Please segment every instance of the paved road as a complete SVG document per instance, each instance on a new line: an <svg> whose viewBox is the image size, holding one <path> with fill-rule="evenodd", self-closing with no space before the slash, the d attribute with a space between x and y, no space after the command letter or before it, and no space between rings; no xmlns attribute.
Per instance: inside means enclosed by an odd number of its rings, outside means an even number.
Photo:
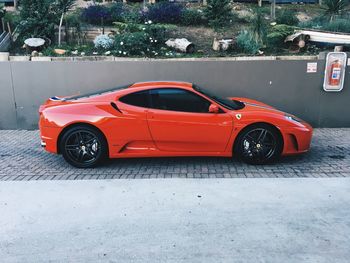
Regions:
<svg viewBox="0 0 350 263"><path fill-rule="evenodd" d="M186 178L212 178L261 177L350 177L350 129L315 129L311 152L300 156L284 158L277 164L262 166L254 166L241 163L234 159L226 158L158 158L128 159L111 160L103 166L96 169L77 169L68 165L61 156L50 154L40 148L38 131L14 131L4 130L0 131L0 180L59 180L94 179L145 178L169 178L173 177Z"/></svg>
<svg viewBox="0 0 350 263"><path fill-rule="evenodd" d="M327 263L331 262L348 263L350 256L350 178L299 178L281 179L261 178L259 179L237 179L233 180L221 179L179 179L62 181L0 182L0 254L1 262L11 263L20 262L92 262L155 262L224 263L229 262L254 263L258 262L281 263Z"/></svg>

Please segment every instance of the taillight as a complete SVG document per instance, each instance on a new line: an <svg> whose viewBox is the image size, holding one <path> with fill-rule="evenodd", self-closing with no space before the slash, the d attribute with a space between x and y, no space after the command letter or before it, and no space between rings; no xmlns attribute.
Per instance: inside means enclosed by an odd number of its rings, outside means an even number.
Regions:
<svg viewBox="0 0 350 263"><path fill-rule="evenodd" d="M41 115L43 111L45 108L44 104L43 106L42 104L39 108L39 114Z"/></svg>

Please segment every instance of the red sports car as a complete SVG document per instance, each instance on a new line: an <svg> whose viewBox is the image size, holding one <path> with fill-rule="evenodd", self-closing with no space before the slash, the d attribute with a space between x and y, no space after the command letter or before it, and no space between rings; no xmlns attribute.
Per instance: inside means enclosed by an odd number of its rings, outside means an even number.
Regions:
<svg viewBox="0 0 350 263"><path fill-rule="evenodd" d="M302 153L309 150L312 134L312 127L302 120L294 116L257 101L244 98L223 98L190 83L169 81L157 82L144 82L91 94L67 97L53 97L40 107L40 119L39 124L41 135L42 145L49 152L62 154L66 161L74 166L83 168L95 166L106 158L185 156L217 156L226 157L237 156L245 162L255 164L264 164L275 160L282 155Z"/></svg>

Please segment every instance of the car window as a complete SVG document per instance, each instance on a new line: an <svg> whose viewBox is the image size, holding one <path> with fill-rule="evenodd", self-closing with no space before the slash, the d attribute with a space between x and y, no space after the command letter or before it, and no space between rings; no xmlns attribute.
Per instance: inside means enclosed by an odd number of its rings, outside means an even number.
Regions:
<svg viewBox="0 0 350 263"><path fill-rule="evenodd" d="M119 101L120 101L127 104L140 107L148 108L149 106L149 98L148 91L141 91L133 93L124 96L119 99Z"/></svg>
<svg viewBox="0 0 350 263"><path fill-rule="evenodd" d="M164 110L185 112L204 113L208 113L209 107L211 103L207 100L200 96L192 92L186 90L174 88L163 88L161 89L156 89L150 90L151 100L151 108L159 109Z"/></svg>

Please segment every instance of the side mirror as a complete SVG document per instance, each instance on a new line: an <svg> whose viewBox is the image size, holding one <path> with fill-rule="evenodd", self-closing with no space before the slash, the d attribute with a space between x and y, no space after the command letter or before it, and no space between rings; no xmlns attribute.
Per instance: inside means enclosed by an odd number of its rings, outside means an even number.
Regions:
<svg viewBox="0 0 350 263"><path fill-rule="evenodd" d="M218 106L214 104L211 104L209 107L209 113L219 113L220 110Z"/></svg>

